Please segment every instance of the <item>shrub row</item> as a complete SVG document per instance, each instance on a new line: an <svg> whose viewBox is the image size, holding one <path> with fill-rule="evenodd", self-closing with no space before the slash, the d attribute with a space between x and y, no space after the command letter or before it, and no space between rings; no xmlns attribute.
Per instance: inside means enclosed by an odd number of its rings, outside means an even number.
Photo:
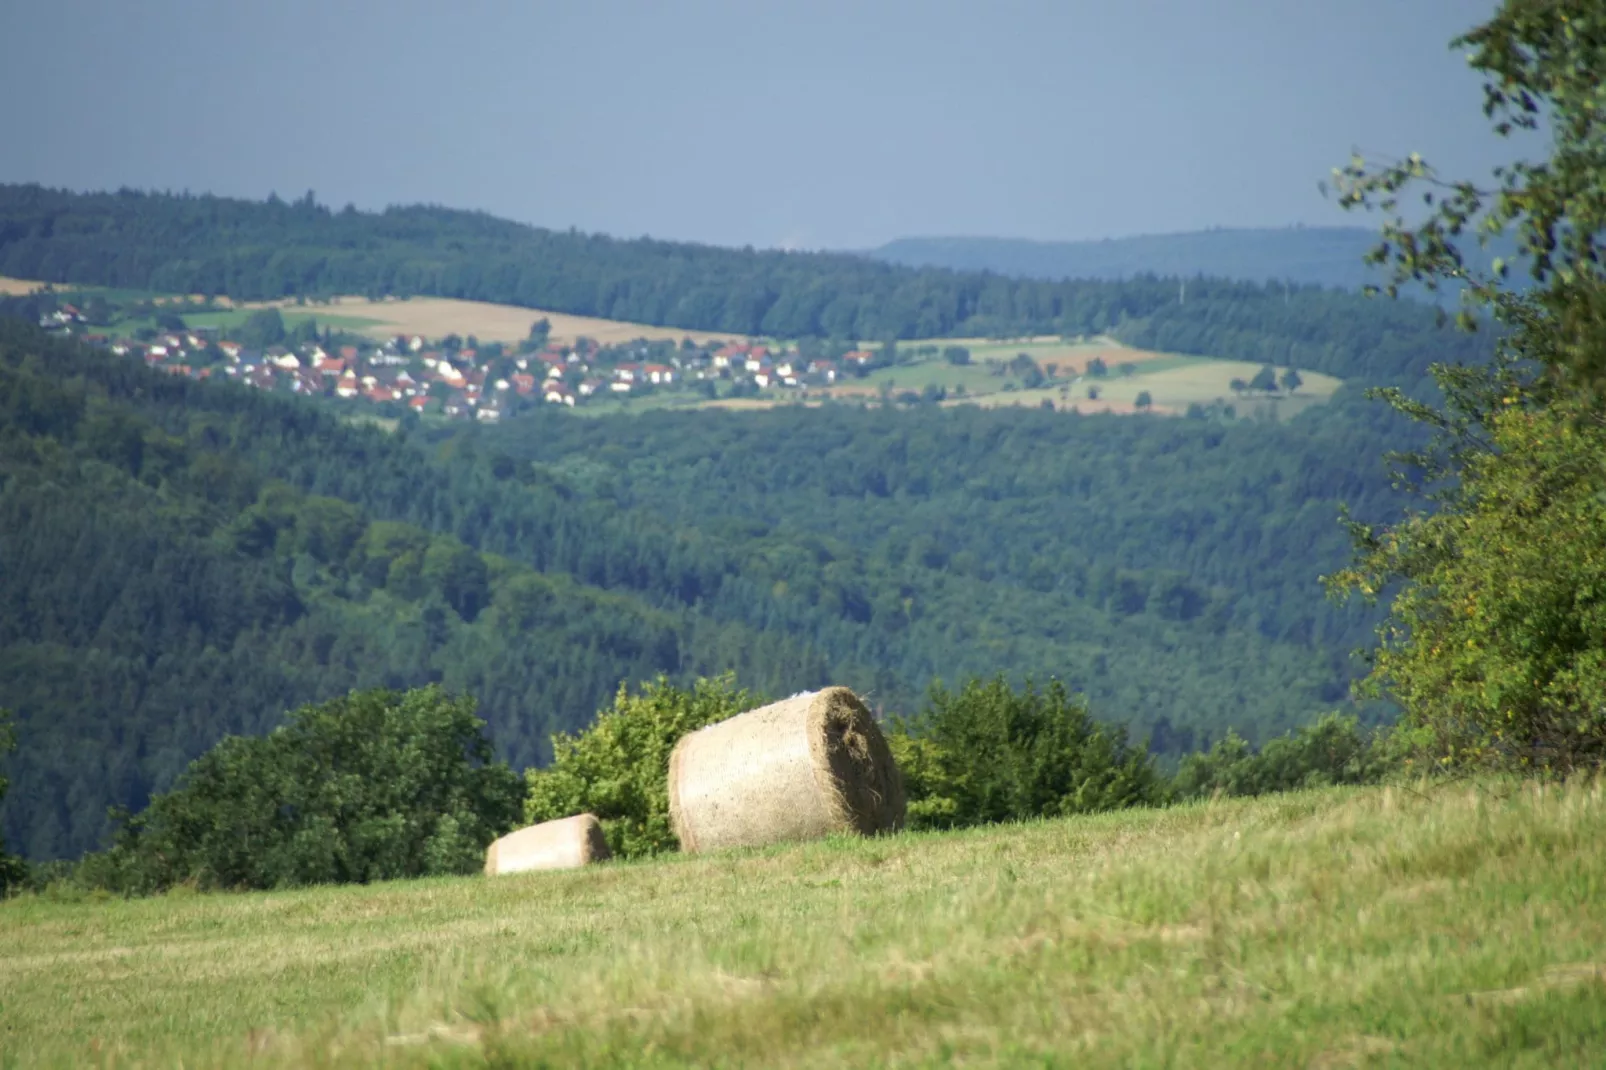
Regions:
<svg viewBox="0 0 1606 1070"><path fill-rule="evenodd" d="M227 737L138 815L123 814L113 846L70 867L38 867L30 882L144 895L184 885L207 889L248 889L467 873L479 868L488 842L513 827L590 811L600 818L613 853L631 859L674 850L666 786L668 755L682 735L762 703L727 675L680 687L661 677L632 693L624 688L586 731L554 738L554 763L520 779L492 753L471 699L449 697L437 688L360 692L292 712L283 726L264 737ZM1257 750L1233 734L1168 775L1121 729L1100 723L1060 681L1014 688L1000 675L951 690L936 684L919 715L890 718L884 728L905 780L911 828L952 828L1164 804L1214 795L1252 795L1321 785L1375 783L1399 764L1384 735L1363 730L1355 719L1333 715ZM0 867L14 885L23 876Z"/></svg>

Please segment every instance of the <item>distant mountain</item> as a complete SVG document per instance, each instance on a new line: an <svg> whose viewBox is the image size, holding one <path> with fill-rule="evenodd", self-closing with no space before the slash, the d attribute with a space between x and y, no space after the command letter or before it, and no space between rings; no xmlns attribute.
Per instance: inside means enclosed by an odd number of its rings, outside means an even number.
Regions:
<svg viewBox="0 0 1606 1070"><path fill-rule="evenodd" d="M868 253L875 260L915 267L935 267L1030 278L1119 280L1145 275L1193 277L1199 275L1255 282L1279 281L1351 289L1382 280L1381 271L1364 263L1363 256L1378 240L1377 232L1359 227L1295 227L1287 228L1227 229L1074 242L1046 242L1021 239L948 237L898 239Z"/></svg>

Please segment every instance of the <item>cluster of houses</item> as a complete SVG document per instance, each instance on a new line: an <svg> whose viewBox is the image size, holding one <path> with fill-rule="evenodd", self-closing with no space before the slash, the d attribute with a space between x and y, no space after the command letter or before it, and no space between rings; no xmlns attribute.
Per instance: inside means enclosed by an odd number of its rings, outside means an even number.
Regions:
<svg viewBox="0 0 1606 1070"><path fill-rule="evenodd" d="M804 358L792 347L743 342L704 345L638 342L606 347L585 339L513 354L499 345L463 347L412 335L372 345L306 343L253 349L222 336L215 328L196 327L139 341L88 334L85 340L169 373L199 379L222 377L262 389L357 400L440 414L448 418L496 421L535 405L578 406L591 399L724 382L759 390L831 386L843 370L871 364L876 356L868 350L854 350L837 359ZM72 305L55 312L62 328L84 322Z"/></svg>

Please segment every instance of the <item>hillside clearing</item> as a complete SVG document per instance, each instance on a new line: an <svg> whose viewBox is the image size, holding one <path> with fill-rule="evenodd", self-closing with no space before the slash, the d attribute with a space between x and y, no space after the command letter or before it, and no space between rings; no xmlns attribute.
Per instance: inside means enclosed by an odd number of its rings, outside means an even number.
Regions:
<svg viewBox="0 0 1606 1070"><path fill-rule="evenodd" d="M552 340L571 341L585 336L607 346L641 339L679 341L688 336L698 343L713 340L746 340L744 335L653 326L507 305L436 297L414 297L403 300L375 300L348 296L302 307L285 302L272 302L278 307L309 311L321 321L325 315L358 318L367 322L362 331L378 339L401 334L436 339L452 333L464 337L472 335L482 341L515 342L528 337L532 324L543 317L549 321Z"/></svg>
<svg viewBox="0 0 1606 1070"><path fill-rule="evenodd" d="M28 897L0 905L0 989L9 1061L19 1065L99 1061L420 1064L447 1061L608 1065L1015 1063L1049 1058L1118 1066L1270 1062L1279 1065L1583 1065L1606 1045L1606 912L1597 893L1606 879L1606 793L1599 782L1562 788L1498 785L1328 791L975 830L612 865L575 873L452 879L276 893L68 903Z"/></svg>
<svg viewBox="0 0 1606 1070"><path fill-rule="evenodd" d="M1302 385L1292 394L1267 395L1252 391L1239 396L1229 386L1233 379L1251 380L1262 365L1253 362L1171 356L1165 366L1150 372L1141 364L1132 376L1109 375L1099 379L1085 378L1076 383L1026 390L999 392L969 399L969 403L990 407L1018 405L1039 406L1046 400L1061 408L1074 408L1081 412L1133 412L1138 394L1149 392L1154 412L1180 414L1191 404L1209 405L1217 402L1235 406L1240 416L1265 414L1285 419L1308 407L1327 402L1342 384L1342 380L1318 373L1301 371ZM1099 398L1088 398L1089 387L1098 387ZM949 399L948 405L967 403L965 399Z"/></svg>
<svg viewBox="0 0 1606 1070"><path fill-rule="evenodd" d="M45 287L48 284L34 280L29 280L0 276L0 295L7 296L20 296L29 294Z"/></svg>

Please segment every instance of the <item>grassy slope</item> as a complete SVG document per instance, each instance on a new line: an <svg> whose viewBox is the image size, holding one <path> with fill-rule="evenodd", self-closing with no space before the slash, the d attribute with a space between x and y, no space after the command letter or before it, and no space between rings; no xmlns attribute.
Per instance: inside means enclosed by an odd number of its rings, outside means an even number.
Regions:
<svg viewBox="0 0 1606 1070"><path fill-rule="evenodd" d="M609 866L579 873L443 880L269 894L70 904L25 898L0 907L0 1008L6 1061L67 1064L97 1053L154 1062L479 1062L488 1059L599 1065L1017 1063L1052 1055L1096 1065L1586 1065L1606 1050L1606 850L1606 792L1599 783L1562 789L1490 786L1322 792L990 829Z"/></svg>

